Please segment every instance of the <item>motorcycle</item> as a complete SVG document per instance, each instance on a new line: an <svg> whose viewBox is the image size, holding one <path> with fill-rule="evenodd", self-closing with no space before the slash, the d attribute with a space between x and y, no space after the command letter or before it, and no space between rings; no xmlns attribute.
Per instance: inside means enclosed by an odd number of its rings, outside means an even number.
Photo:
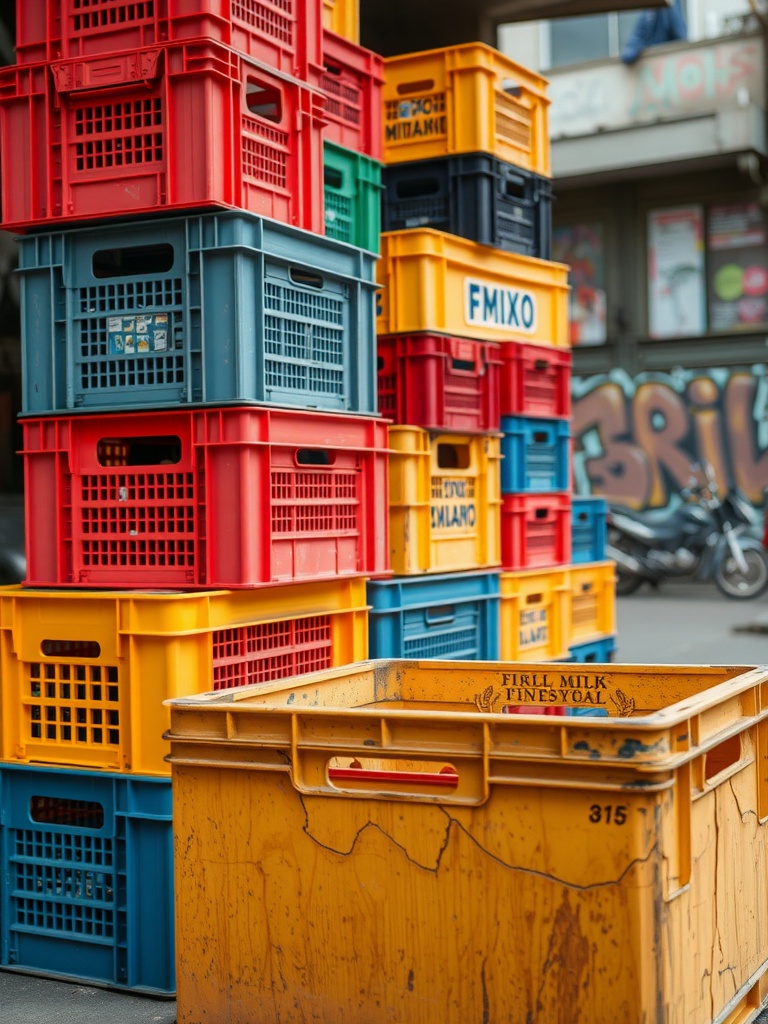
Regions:
<svg viewBox="0 0 768 1024"><path fill-rule="evenodd" d="M703 479L691 478L690 485L682 493L685 502L661 518L637 512L618 505L609 505L607 557L616 563L616 594L622 596L634 593L646 580L655 586L666 578L685 576L698 580L712 580L725 597L750 600L762 594L768 586L768 554L759 539L747 532L754 529L755 519L751 504L735 485L721 499L712 467L705 463L701 467Z"/></svg>

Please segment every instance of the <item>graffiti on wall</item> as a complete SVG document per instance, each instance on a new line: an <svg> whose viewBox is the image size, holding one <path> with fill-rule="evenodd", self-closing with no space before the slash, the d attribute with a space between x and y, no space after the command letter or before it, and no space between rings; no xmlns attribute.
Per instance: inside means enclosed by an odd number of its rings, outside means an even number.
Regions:
<svg viewBox="0 0 768 1024"><path fill-rule="evenodd" d="M603 495L610 500L637 509L666 508L688 483L699 461L705 459L713 466L720 488L736 484L756 507L762 505L764 488L768 487L768 380L763 364L745 368L719 368L707 370L679 370L666 374L641 374L633 378L621 370L573 380L574 487L578 493Z"/></svg>

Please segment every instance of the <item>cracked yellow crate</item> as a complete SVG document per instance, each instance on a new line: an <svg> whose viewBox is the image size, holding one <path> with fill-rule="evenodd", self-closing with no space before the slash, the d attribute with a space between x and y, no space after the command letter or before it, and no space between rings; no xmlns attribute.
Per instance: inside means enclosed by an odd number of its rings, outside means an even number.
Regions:
<svg viewBox="0 0 768 1024"><path fill-rule="evenodd" d="M475 1021L551 1024L732 1024L754 1020L768 980L768 669L743 667L526 664L505 662L370 661L289 680L169 702L175 848L179 1024L283 1024L310 1019L318 1024L440 1024ZM600 706L610 717L548 717L504 714L508 706L553 704Z"/></svg>
<svg viewBox="0 0 768 1024"><path fill-rule="evenodd" d="M447 572L498 567L501 561L500 435L468 435L443 432L437 434L414 426L394 425L389 428L389 508L390 564L395 575Z"/></svg>

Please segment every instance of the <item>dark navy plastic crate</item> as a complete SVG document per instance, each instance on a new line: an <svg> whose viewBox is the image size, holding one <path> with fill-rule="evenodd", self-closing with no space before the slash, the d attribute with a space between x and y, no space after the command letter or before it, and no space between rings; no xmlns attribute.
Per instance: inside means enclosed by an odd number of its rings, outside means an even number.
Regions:
<svg viewBox="0 0 768 1024"><path fill-rule="evenodd" d="M175 988L171 780L3 764L0 768L0 858L0 964L63 979L78 980L156 995L173 995Z"/></svg>
<svg viewBox="0 0 768 1024"><path fill-rule="evenodd" d="M502 442L501 487L502 494L523 493L545 493L570 490L569 458L570 424L568 420L558 419L553 420L523 417L501 417Z"/></svg>
<svg viewBox="0 0 768 1024"><path fill-rule="evenodd" d="M22 411L50 414L80 409L119 409L172 407L192 403L256 402L359 413L376 412L375 254L240 210L116 222L25 236L19 240L22 331Z"/></svg>
<svg viewBox="0 0 768 1024"><path fill-rule="evenodd" d="M483 153L476 153L438 159L388 165L383 171L382 231L395 231L417 227L430 227L508 251L546 259L551 257L551 219L552 185L550 180Z"/></svg>
<svg viewBox="0 0 768 1024"><path fill-rule="evenodd" d="M397 577L387 580L369 581L367 588L369 611L369 657L374 658L409 658L455 660L497 660L499 656L499 615L500 593L499 572L459 572L427 576Z"/></svg>
<svg viewBox="0 0 768 1024"><path fill-rule="evenodd" d="M572 543L571 562L576 563L585 563L603 561L606 556L607 530L607 500L598 496L578 496L574 495L572 499Z"/></svg>

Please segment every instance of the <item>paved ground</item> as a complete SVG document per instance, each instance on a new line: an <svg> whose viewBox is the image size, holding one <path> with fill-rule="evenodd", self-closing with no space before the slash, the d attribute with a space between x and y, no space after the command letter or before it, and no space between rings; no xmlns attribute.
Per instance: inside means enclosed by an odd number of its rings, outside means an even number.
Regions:
<svg viewBox="0 0 768 1024"><path fill-rule="evenodd" d="M768 663L768 596L753 602L741 603L722 598L715 589L708 586L675 583L655 592L645 588L631 597L620 599L617 606L618 632L617 661L639 664L710 664L753 665ZM0 970L0 1024L173 1024L176 1018L176 1003L137 997L81 985L61 983ZM759 1016L759 1024L768 1024L768 1009Z"/></svg>

